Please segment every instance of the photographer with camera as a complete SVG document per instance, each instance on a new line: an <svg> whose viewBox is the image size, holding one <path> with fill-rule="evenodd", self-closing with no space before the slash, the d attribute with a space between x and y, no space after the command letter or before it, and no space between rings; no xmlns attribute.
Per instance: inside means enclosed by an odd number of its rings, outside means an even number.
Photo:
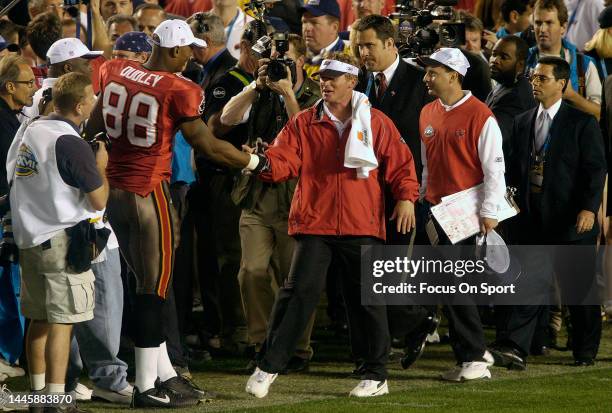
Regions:
<svg viewBox="0 0 612 413"><path fill-rule="evenodd" d="M66 391L76 390L79 397L91 398L90 391L84 391L84 386L78 384L84 361L88 368L88 372L94 384L93 395L106 401L126 404L131 401L132 388L127 381L127 364L117 357L121 331L120 326L123 310L122 286L118 244L110 225L105 225L111 232L108 244L101 255L92 266L92 270L95 275L95 297L98 304L94 311L94 319L75 326L71 349ZM77 73L91 78L90 60L98 57L102 52L90 51L79 39L70 38L57 40L47 51L47 58L49 65L49 77L43 80L43 87L35 93L32 105L23 111L29 120L48 114L54 110L52 98L52 88L62 76L68 73Z"/></svg>
<svg viewBox="0 0 612 413"><path fill-rule="evenodd" d="M105 145L99 145L95 154L87 142L80 137L78 125L89 117L95 103L90 77L80 73L70 73L61 77L53 87L54 113L22 125L9 151L6 168L11 180L10 199L12 209L14 238L19 249L22 278L22 296L21 306L24 316L31 319L26 341L26 346L31 390L49 393L64 393L67 366L73 324L94 319L94 275L91 269L82 270L76 263L82 264L71 251L87 246L70 242L76 231L67 232L87 221L105 208L110 188L105 173L108 157ZM44 411L59 411L55 407Z"/></svg>
<svg viewBox="0 0 612 413"><path fill-rule="evenodd" d="M240 234L242 250L241 266L238 278L246 317L249 344L257 355L265 338L271 312L278 289L288 276L295 240L288 236L288 214L297 179L275 184L268 184L250 176L243 176L234 187L233 198L242 209L240 220ZM320 97L319 84L307 77L304 67L306 47L302 38L294 34L281 34L274 34L271 59L261 59L257 79L229 101L223 111L220 122L231 125L243 123L248 125L248 146L254 147L260 137L266 144L272 141L294 114L313 105ZM311 357L310 336L314 321L314 313L299 340L294 354L287 366L288 372L306 370ZM252 359L246 369L252 373L256 365Z"/></svg>

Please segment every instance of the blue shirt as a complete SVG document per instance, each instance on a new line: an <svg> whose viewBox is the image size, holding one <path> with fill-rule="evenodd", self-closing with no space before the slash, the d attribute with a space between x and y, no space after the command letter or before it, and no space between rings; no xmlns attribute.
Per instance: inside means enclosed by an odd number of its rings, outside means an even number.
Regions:
<svg viewBox="0 0 612 413"><path fill-rule="evenodd" d="M180 131L175 136L173 148L172 168L171 183L179 182L183 182L187 184L190 184L195 181L195 176L192 165L192 148L186 141Z"/></svg>

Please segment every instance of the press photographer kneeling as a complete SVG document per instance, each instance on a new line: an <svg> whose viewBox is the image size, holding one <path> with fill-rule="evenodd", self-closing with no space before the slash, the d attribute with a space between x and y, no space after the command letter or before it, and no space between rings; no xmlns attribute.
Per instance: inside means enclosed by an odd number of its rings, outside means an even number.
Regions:
<svg viewBox="0 0 612 413"><path fill-rule="evenodd" d="M242 209L240 224L242 255L239 283L246 316L249 344L253 349L255 358L265 338L269 319L278 287L288 275L295 241L288 234L288 216L296 180L275 184L265 183L255 177L243 176L238 179L233 191L232 198ZM259 55L269 55L271 59L261 59L256 80L228 102L222 113L221 122L229 126L248 122L248 146L254 147L259 137L265 143L271 142L294 114L300 110L312 106L320 97L320 89L317 83L306 76L304 69L306 47L301 37L293 34L286 35L279 32L271 38L264 36L257 43ZM288 366L288 371L305 370L312 355L310 336L314 320L313 316L298 344L295 354ZM256 363L252 359L246 369L251 372L255 369Z"/></svg>
<svg viewBox="0 0 612 413"><path fill-rule="evenodd" d="M60 77L52 90L54 110L50 115L22 124L9 150L7 160L14 239L19 249L22 280L21 308L23 315L32 320L27 334L26 349L32 390L50 393L63 393L73 324L92 319L94 306L94 275L91 269L78 268L71 250L75 247L92 247L84 242L74 242L74 228L80 227L106 206L109 188L105 173L108 157L105 144L98 144L95 153L87 142L80 137L79 125L89 117L96 101L89 76L77 73L69 73Z"/></svg>

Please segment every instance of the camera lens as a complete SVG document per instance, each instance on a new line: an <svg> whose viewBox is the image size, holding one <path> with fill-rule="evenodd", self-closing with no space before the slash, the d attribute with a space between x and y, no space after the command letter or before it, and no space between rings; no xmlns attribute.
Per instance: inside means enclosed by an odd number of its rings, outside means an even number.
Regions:
<svg viewBox="0 0 612 413"><path fill-rule="evenodd" d="M274 82L287 78L287 73L284 62L277 60L271 60L268 64L267 71L267 75L270 80Z"/></svg>

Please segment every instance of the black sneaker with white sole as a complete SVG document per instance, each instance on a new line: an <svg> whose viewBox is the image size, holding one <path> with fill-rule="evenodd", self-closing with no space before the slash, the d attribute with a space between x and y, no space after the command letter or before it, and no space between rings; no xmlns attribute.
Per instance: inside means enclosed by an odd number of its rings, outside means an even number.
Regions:
<svg viewBox="0 0 612 413"><path fill-rule="evenodd" d="M213 392L208 391L200 388L193 382L179 375L178 375L163 382L160 382L159 386L168 390L194 398L201 401L210 401L216 398L217 395Z"/></svg>
<svg viewBox="0 0 612 413"><path fill-rule="evenodd" d="M179 392L172 391L160 385L158 380L155 387L141 393L138 388L134 387L133 396L131 406L133 408L166 408L191 407L199 404L199 399Z"/></svg>

